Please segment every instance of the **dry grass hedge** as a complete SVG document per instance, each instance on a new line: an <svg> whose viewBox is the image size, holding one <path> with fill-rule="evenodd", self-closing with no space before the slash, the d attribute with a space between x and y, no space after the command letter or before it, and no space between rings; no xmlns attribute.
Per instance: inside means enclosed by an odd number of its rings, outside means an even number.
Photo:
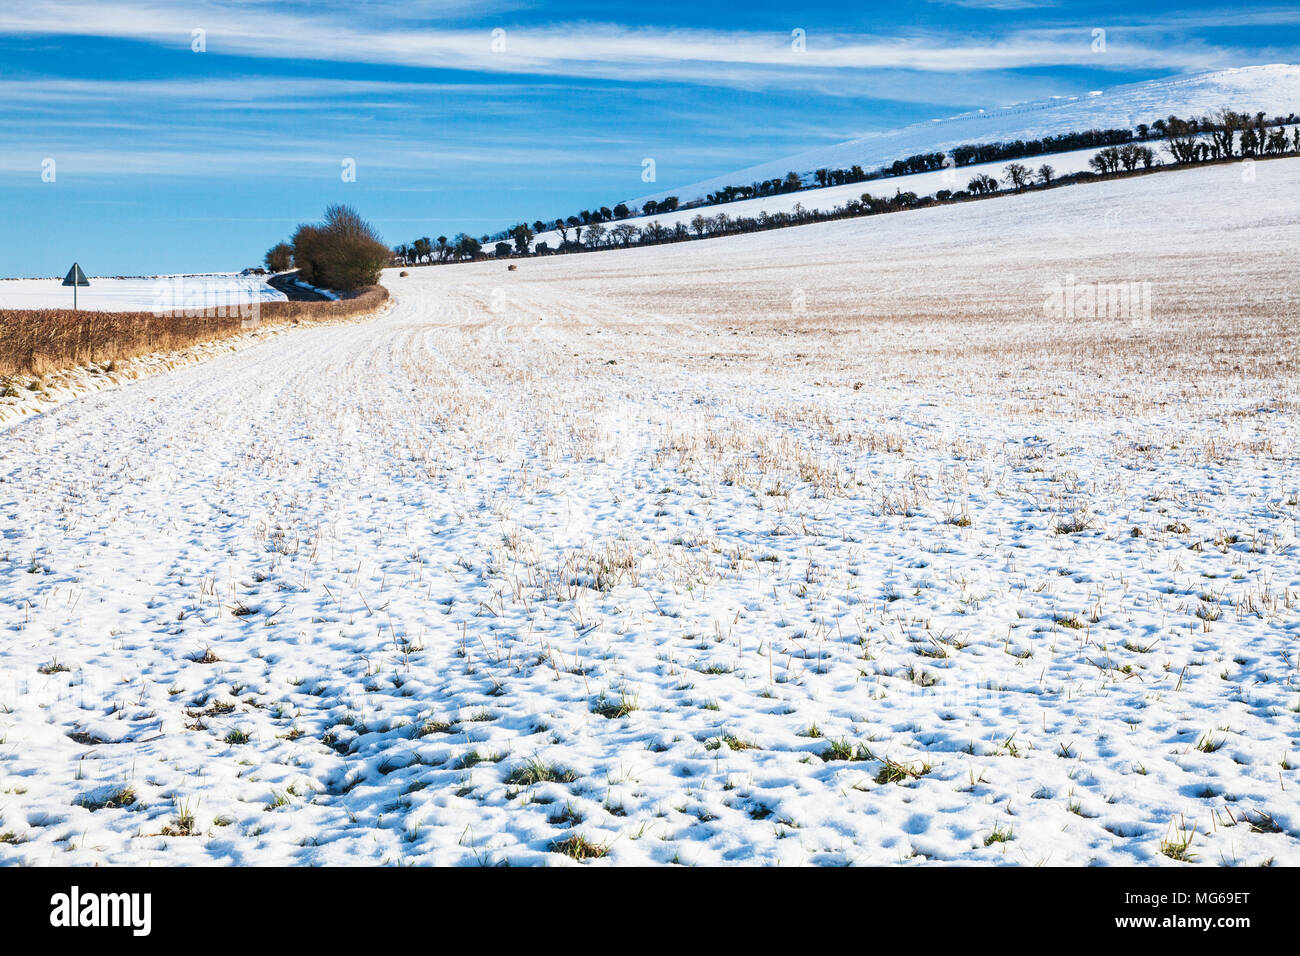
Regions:
<svg viewBox="0 0 1300 956"><path fill-rule="evenodd" d="M234 336L248 330L245 319L233 308L228 315L160 315L150 312L97 312L49 309L39 310L0 309L0 375L39 374L86 364L114 362L154 352L175 350ZM258 309L260 326L333 321L359 316L377 309L388 297L388 290L376 284L348 298L335 301L287 302L261 302Z"/></svg>

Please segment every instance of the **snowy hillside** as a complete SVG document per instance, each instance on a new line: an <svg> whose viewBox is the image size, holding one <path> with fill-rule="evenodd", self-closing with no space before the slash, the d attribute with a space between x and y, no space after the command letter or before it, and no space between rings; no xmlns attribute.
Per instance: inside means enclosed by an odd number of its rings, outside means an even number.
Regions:
<svg viewBox="0 0 1300 956"><path fill-rule="evenodd" d="M1002 181L1008 160L840 185L766 196L703 207L684 208L651 216L636 216L620 221L642 228L654 221L671 230L678 222L688 225L697 216L711 217L723 213L732 218L756 217L760 214L791 213L798 204L805 209L828 212L868 193L880 197L889 197L900 191L910 191L922 196L931 195L944 188L955 191L966 188L971 178L982 173ZM1089 160L1097 154L1098 147L1084 149L1035 157L1025 162L1035 170L1044 163L1051 165L1058 177L1088 170ZM548 230L534 236L534 244L544 242L553 250L560 246L562 238L558 230Z"/></svg>
<svg viewBox="0 0 1300 956"><path fill-rule="evenodd" d="M1128 128L1172 115L1206 115L1224 107L1265 112L1272 116L1300 112L1300 65L1274 64L1182 76L1077 93L995 109L983 110L874 133L846 142L817 148L685 186L677 186L640 197L635 204L676 194L684 203L729 185L743 185L784 175L791 170L804 174L819 168L848 168L856 164L869 170L916 153L942 151L964 144L1026 139L1094 128Z"/></svg>

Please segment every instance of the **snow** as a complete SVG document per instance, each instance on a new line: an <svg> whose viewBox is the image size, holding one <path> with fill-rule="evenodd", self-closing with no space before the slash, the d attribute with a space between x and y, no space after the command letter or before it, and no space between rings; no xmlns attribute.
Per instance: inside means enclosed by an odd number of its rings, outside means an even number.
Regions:
<svg viewBox="0 0 1300 956"><path fill-rule="evenodd" d="M552 847L577 833L608 852L590 863L1010 863L1179 865L1160 848L1185 820L1196 865L1300 863L1296 642L1300 629L1297 313L1298 159L1259 161L1249 182L1230 164L752 235L581 256L386 272L395 307L377 321L293 330L236 352L69 401L0 432L0 863L567 863ZM1075 283L1151 282L1153 316L1043 318L1045 289L1070 275ZM825 760L834 740L861 760Z"/></svg>
<svg viewBox="0 0 1300 956"><path fill-rule="evenodd" d="M266 284L263 278L232 273L123 278L88 277L91 285L76 289L77 308L90 311L159 311L203 305L235 306L252 302L285 301L284 294ZM62 286L62 279L0 279L0 308L29 309L71 309L73 305L73 288Z"/></svg>
<svg viewBox="0 0 1300 956"><path fill-rule="evenodd" d="M215 356L243 349L289 331L294 324L281 322L259 324L230 337L200 343L178 350L159 352L99 364L95 363L47 372L39 376L27 375L6 376L0 379L0 425L26 416L47 412L55 405L89 393L113 388L146 377L211 359Z"/></svg>
<svg viewBox="0 0 1300 956"><path fill-rule="evenodd" d="M1300 111L1300 65L1272 64L1146 81L1080 95L1067 95L995 109L981 110L869 134L855 140L817 148L699 182L651 193L634 201L638 207L646 199L675 195L687 202L729 185L742 185L786 175L791 170L805 175L819 168L850 168L856 164L869 171L917 153L945 151L963 144L1036 139L1049 135L1099 128L1130 128L1175 114L1183 117L1211 115L1223 107L1284 116Z"/></svg>
<svg viewBox="0 0 1300 956"><path fill-rule="evenodd" d="M300 279L295 279L294 284L300 288L315 293L328 300L337 301L339 297L337 294L329 290L316 287Z"/></svg>
<svg viewBox="0 0 1300 956"><path fill-rule="evenodd" d="M790 213L797 204L808 210L830 211L866 194L887 198L898 192L913 192L920 196L932 195L941 189L965 190L971 179L982 173L991 176L1005 186L1005 168L1012 160L1002 161L879 179L856 183L800 191L645 216L638 216L602 224L606 230L606 244L614 241L608 230L622 221L641 228L655 221L670 229L679 222L688 225L698 214L707 218L723 213L732 218L756 217L761 213ZM1089 160L1096 156L1100 147L1033 157L1019 161L1035 172L1044 164L1051 165L1058 176L1089 170ZM552 250L559 248L562 237L557 230L536 234L533 244L545 241ZM1153 149L1162 154L1158 143L1150 143Z"/></svg>
<svg viewBox="0 0 1300 956"><path fill-rule="evenodd" d="M962 144L1036 139L1044 136L1097 128L1129 128L1174 114L1186 117L1212 114L1222 107L1265 111L1270 117L1300 111L1300 66L1267 65L1139 83L1079 96L1060 96L998 110L978 111L877 133L845 143L817 149L701 182L644 196L630 203L637 208L648 199L675 195L685 203L727 186L783 177L791 170L807 175L819 168L851 168L855 163L870 172L913 154L945 151ZM655 221L666 227L724 213L733 218L792 211L796 203L809 210L829 211L867 193L888 198L898 191L910 191L924 197L942 189L963 190L974 176L983 172L1002 183L1009 160L996 162L782 194L623 220L641 228ZM1035 171L1044 163L1052 165L1058 176L1087 170L1099 147L1018 159ZM536 235L534 242L546 242L553 250L561 244L560 232L551 230ZM1159 140L1148 141L1161 163L1170 160Z"/></svg>

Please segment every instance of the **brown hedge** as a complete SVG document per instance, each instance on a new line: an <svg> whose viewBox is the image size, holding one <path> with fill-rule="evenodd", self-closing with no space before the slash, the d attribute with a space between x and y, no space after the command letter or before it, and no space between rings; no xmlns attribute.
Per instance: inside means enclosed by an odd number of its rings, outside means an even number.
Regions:
<svg viewBox="0 0 1300 956"><path fill-rule="evenodd" d="M99 312L64 310L22 310L0 309L0 375L35 374L92 363L107 363L159 351L170 351L234 336L246 331L243 318L237 314L225 316L160 316L150 312ZM335 301L285 302L261 302L259 320L260 326L335 321L356 317L377 310L389 297L387 289L376 284L348 298Z"/></svg>

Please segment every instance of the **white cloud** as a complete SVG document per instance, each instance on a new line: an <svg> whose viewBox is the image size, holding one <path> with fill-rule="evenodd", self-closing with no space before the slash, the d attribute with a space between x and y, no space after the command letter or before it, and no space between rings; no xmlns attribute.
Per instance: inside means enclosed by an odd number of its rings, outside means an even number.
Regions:
<svg viewBox="0 0 1300 956"><path fill-rule="evenodd" d="M812 32L802 52L793 51L789 34L689 29L641 28L589 23L514 28L503 14L500 25L505 31L505 50L493 52L491 28L448 28L411 16L386 20L368 8L312 7L253 1L234 6L197 0L177 3L23 0L11 1L0 15L0 34L83 35L142 40L188 50L192 28L205 29L208 54L280 59L340 61L447 69L484 74L564 76L613 80L679 82L747 88L817 83L831 73L891 69L945 73L1073 65L1107 69L1131 68L1189 70L1241 64L1241 53L1200 43L1164 42L1149 24L1129 33L1113 27L1107 54L1099 57L1091 48L1091 29L1017 30L984 39L957 39L935 31L888 37Z"/></svg>

